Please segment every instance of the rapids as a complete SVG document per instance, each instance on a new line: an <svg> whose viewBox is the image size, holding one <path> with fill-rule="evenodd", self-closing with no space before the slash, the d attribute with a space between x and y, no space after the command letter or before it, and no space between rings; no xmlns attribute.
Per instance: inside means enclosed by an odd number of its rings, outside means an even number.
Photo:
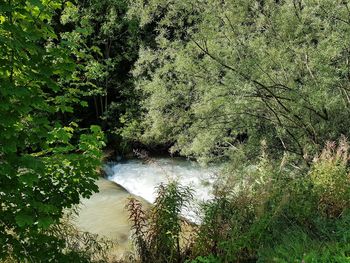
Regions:
<svg viewBox="0 0 350 263"><path fill-rule="evenodd" d="M107 163L105 166L105 170L108 179L122 186L131 194L139 196L152 203L155 201L156 195L156 188L159 184L168 182L171 180L176 180L182 185L192 187L194 198L189 208L182 211L183 216L192 221L197 222L200 220L198 212L199 204L202 201L206 201L212 199L212 185L215 179L216 169L212 168L204 168L200 166L195 162L177 158L157 158L150 162L146 162L138 159L123 162Z"/></svg>

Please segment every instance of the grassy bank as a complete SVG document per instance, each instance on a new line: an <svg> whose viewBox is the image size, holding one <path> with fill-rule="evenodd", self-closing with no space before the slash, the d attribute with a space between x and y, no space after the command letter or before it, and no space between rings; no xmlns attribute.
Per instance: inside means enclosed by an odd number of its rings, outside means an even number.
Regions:
<svg viewBox="0 0 350 263"><path fill-rule="evenodd" d="M202 206L203 212L203 222L181 247L179 241L182 234L179 213L182 207L191 205L191 192L188 188L172 183L159 189L157 202L150 214L142 212L141 208L135 205L130 208L133 227L135 231L134 240L138 248L140 262L190 262L194 263L205 262L314 262L350 262L350 191L349 146L345 138L336 143L328 143L319 155L315 156L312 163L298 166L286 155L278 161L271 161L263 148L259 159L254 163L247 163L244 155L240 154L216 184L215 198Z"/></svg>

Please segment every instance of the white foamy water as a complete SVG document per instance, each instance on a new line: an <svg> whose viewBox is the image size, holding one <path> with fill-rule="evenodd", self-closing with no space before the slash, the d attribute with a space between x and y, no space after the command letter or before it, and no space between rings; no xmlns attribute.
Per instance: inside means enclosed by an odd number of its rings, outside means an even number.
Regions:
<svg viewBox="0 0 350 263"><path fill-rule="evenodd" d="M150 163L139 160L130 160L126 162L116 163L110 163L105 166L105 170L109 180L116 182L122 186L132 194L140 196L150 202L153 203L156 197L156 187L163 183L167 183L172 180L176 180L183 186L189 186L193 190L194 198L194 202L191 202L191 207L187 210L182 212L184 216L193 221L198 222L198 202L205 201L212 199L212 185L215 179L215 169L204 168L199 166L197 163L183 160L166 158L162 158Z"/></svg>

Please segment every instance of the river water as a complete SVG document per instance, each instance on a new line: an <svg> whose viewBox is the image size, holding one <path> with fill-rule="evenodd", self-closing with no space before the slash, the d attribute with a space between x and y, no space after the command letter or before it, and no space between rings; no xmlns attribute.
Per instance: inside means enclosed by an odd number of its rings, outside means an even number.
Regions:
<svg viewBox="0 0 350 263"><path fill-rule="evenodd" d="M179 158L157 158L147 162L138 159L125 161L123 162L107 163L105 167L105 171L109 180L113 181L124 187L127 191L135 195L140 196L151 203L153 203L156 197L156 187L162 183L167 183L172 180L177 180L181 185L190 187L193 191L194 199L189 208L182 211L183 216L195 222L200 222L199 209L199 203L205 201L212 199L212 186L215 180L217 172L217 169L213 168L205 168L200 166L195 162Z"/></svg>

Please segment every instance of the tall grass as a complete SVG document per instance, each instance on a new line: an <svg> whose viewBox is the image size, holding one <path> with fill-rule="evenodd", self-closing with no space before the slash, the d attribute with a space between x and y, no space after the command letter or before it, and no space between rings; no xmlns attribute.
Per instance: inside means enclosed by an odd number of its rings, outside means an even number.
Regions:
<svg viewBox="0 0 350 263"><path fill-rule="evenodd" d="M180 244L182 229L184 222L180 215L182 209L187 206L192 198L192 191L187 187L182 187L176 182L172 182L166 185L162 184L157 188L157 197L153 206L147 213L143 211L140 203L134 199L130 199L127 207L129 211L132 225L134 241L139 255L140 261L143 263L184 262L186 253L186 245Z"/></svg>
<svg viewBox="0 0 350 263"><path fill-rule="evenodd" d="M215 188L215 198L202 206L203 214L202 222L195 232L195 236L186 253L182 250L179 241L181 226L179 214L183 205L188 205L191 195L189 191L175 183L159 186L157 202L149 215L137 216L139 207L132 204L133 209L129 209L134 220L135 242L138 246L142 262L182 262L186 260L193 263L270 262L350 262L350 170L349 166L350 148L346 139L342 137L338 143L332 142L327 143L322 151L316 156L310 165L298 166L289 160L287 155L278 161L270 159L264 146L260 157L255 164L251 162L247 165L237 165L243 161L235 162L234 168L229 169L230 173L220 178Z"/></svg>

